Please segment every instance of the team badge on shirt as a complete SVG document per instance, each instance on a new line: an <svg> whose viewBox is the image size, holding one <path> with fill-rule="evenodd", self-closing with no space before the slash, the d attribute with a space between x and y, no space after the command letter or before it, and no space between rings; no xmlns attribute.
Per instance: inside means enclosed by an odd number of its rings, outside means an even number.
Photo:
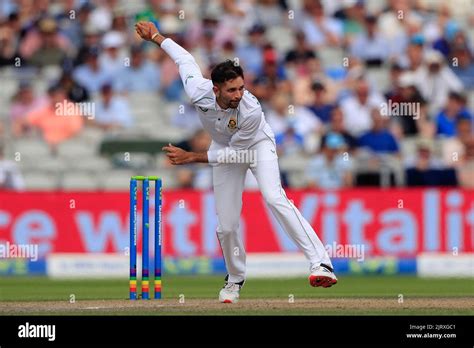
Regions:
<svg viewBox="0 0 474 348"><path fill-rule="evenodd" d="M232 117L229 121L228 126L231 130L233 130L237 127L237 123L236 118Z"/></svg>

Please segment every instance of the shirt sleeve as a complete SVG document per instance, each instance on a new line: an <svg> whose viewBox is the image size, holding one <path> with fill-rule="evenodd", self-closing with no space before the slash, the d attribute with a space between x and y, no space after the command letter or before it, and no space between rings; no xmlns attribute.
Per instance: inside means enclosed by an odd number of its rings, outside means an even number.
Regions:
<svg viewBox="0 0 474 348"><path fill-rule="evenodd" d="M201 87L210 80L204 78L201 71L194 58L188 51L169 38L166 38L161 44L161 48L170 56L178 67L179 73L186 93L193 103L199 99L206 91Z"/></svg>
<svg viewBox="0 0 474 348"><path fill-rule="evenodd" d="M247 151L253 143L260 126L262 111L260 106L250 112L250 116L244 119L239 129L232 137L228 147L221 149L208 151L208 163L253 163L255 159L255 156L253 156Z"/></svg>

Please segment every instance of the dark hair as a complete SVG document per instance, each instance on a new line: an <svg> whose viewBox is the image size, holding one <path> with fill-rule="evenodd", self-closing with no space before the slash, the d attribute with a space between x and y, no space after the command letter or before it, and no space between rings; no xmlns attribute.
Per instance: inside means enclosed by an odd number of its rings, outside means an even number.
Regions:
<svg viewBox="0 0 474 348"><path fill-rule="evenodd" d="M316 80L312 83L311 88L314 91L319 91L324 90L326 89L323 82L321 81Z"/></svg>
<svg viewBox="0 0 474 348"><path fill-rule="evenodd" d="M217 84L223 83L227 81L232 80L240 76L240 77L244 78L243 70L240 65L231 60L227 60L218 64L212 69L211 75L212 83Z"/></svg>
<svg viewBox="0 0 474 348"><path fill-rule="evenodd" d="M467 102L467 98L461 93L457 92L453 90L450 90L448 95L450 99L454 99L455 101L459 103L464 104Z"/></svg>

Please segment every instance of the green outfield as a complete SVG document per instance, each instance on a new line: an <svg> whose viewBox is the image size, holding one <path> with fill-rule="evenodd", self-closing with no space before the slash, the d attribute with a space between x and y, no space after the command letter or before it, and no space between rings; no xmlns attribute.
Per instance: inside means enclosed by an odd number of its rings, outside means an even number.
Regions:
<svg viewBox="0 0 474 348"><path fill-rule="evenodd" d="M89 314L165 315L235 314L250 315L379 315L401 314L446 315L474 315L474 281L470 279L425 279L412 276L352 276L340 277L338 285L328 289L310 287L305 278L271 279L249 279L241 292L241 301L235 305L225 305L217 302L217 294L223 283L223 276L172 276L163 278L163 301L128 301L128 280L50 280L46 278L3 278L0 282L0 311L2 315L20 314L77 315Z"/></svg>

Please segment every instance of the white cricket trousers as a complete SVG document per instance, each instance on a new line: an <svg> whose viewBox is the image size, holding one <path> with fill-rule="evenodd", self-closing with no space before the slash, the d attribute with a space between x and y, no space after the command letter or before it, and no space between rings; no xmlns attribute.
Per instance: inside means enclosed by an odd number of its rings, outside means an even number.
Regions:
<svg viewBox="0 0 474 348"><path fill-rule="evenodd" d="M322 263L332 266L329 256L324 246L311 226L294 205L289 201L281 184L278 160L274 143L268 139L256 144L249 149L256 151L257 157L256 165L250 165L246 163L221 163L213 166L213 184L218 220L217 235L222 249L229 278L228 282L240 282L246 278L246 255L241 235L238 230L242 206L242 196L247 170L250 168L258 183L260 191L266 203L282 227L304 254L310 263L310 270Z"/></svg>

